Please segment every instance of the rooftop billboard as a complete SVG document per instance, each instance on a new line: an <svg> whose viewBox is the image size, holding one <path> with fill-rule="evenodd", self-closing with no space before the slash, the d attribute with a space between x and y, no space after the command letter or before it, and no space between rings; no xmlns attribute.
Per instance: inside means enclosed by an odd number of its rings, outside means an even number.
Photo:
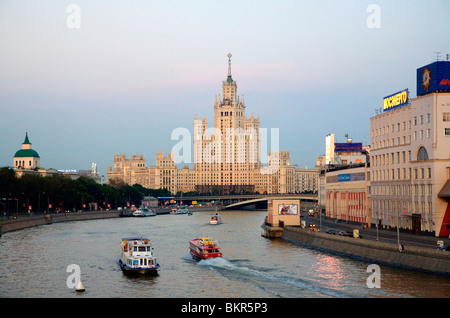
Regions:
<svg viewBox="0 0 450 318"><path fill-rule="evenodd" d="M450 92L450 61L437 61L428 65L417 69L417 96L419 96L438 91L446 91Z"/></svg>
<svg viewBox="0 0 450 318"><path fill-rule="evenodd" d="M384 96L383 103L383 111L389 111L398 107L404 106L408 104L409 102L409 98L408 89L404 89L406 90L403 90L385 97Z"/></svg>
<svg viewBox="0 0 450 318"><path fill-rule="evenodd" d="M361 152L362 150L362 143L352 143L346 142L348 143L335 143L334 146L334 152Z"/></svg>

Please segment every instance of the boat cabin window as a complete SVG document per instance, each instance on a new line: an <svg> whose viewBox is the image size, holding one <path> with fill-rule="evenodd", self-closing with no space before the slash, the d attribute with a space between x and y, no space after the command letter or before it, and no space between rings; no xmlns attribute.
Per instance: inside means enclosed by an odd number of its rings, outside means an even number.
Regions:
<svg viewBox="0 0 450 318"><path fill-rule="evenodd" d="M147 246L139 246L138 249L139 252L145 252L147 250L146 247Z"/></svg>

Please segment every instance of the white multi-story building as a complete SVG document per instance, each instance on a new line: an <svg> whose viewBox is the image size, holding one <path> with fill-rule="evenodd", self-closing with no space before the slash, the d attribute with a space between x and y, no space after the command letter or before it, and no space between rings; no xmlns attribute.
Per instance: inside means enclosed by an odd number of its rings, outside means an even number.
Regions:
<svg viewBox="0 0 450 318"><path fill-rule="evenodd" d="M409 91L405 90L385 98L384 112L370 119L371 144L372 148L370 153L371 177L370 186L371 218L383 226L396 227L398 222L400 228L408 229L415 233L425 232L433 233L437 236L448 236L450 232L450 209L448 192L450 175L450 84L439 85L450 77L450 62L439 61L419 69L417 85L418 97L408 100ZM437 67L448 71L438 72ZM435 81L430 87L429 78Z"/></svg>

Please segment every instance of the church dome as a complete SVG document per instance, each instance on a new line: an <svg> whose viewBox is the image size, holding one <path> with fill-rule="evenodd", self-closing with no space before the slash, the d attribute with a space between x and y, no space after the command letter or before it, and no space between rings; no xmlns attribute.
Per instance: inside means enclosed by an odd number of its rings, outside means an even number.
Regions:
<svg viewBox="0 0 450 318"><path fill-rule="evenodd" d="M15 153L14 157L29 157L40 158L38 154L35 150L31 149L20 149Z"/></svg>

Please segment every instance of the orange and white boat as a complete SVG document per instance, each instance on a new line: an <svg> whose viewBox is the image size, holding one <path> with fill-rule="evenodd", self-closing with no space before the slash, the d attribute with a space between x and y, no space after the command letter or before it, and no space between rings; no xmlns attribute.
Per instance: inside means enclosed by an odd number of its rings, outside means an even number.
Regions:
<svg viewBox="0 0 450 318"><path fill-rule="evenodd" d="M221 218L218 213L215 213L215 214L211 216L210 220L210 224L216 225L219 224L223 223Z"/></svg>
<svg viewBox="0 0 450 318"><path fill-rule="evenodd" d="M222 257L221 249L217 243L217 242L208 237L201 238L197 238L190 241L190 253L194 259L200 260L213 258Z"/></svg>

